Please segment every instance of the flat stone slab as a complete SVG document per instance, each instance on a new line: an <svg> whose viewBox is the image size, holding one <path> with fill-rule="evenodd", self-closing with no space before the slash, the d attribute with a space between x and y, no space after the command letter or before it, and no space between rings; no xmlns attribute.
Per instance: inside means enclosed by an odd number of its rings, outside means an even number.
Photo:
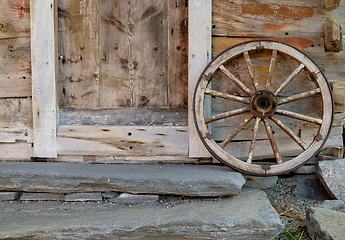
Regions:
<svg viewBox="0 0 345 240"><path fill-rule="evenodd" d="M123 192L135 194L158 194L207 197L228 196L238 194L245 182L244 177L239 173L231 171L229 168L220 166L200 165L159 165L105 164L80 164L68 163L0 162L0 191L48 192L53 193L98 192Z"/></svg>
<svg viewBox="0 0 345 240"><path fill-rule="evenodd" d="M317 171L319 177L321 181L324 185L327 191L329 192L330 196L340 200L345 201L345 159L337 159L339 160L329 161L321 161L319 162Z"/></svg>
<svg viewBox="0 0 345 240"><path fill-rule="evenodd" d="M307 211L307 225L308 233L311 239L318 240L341 240L345 239L345 213L340 212L326 209L324 208L309 208Z"/></svg>
<svg viewBox="0 0 345 240"><path fill-rule="evenodd" d="M168 207L162 204L134 205L130 206L122 205L114 205L107 203L70 203L48 202L39 203L5 202L0 202L0 238L56 239L156 239L171 239L175 240L186 239L240 239L263 240L272 239L283 230L283 226L276 212L270 204L264 192L260 190L254 190L250 191L246 189L242 194L213 201L194 202Z"/></svg>
<svg viewBox="0 0 345 240"><path fill-rule="evenodd" d="M157 195L137 195L131 194L123 193L116 198L108 199L108 203L109 202L117 204L134 204L151 203L156 202L159 200L159 196Z"/></svg>

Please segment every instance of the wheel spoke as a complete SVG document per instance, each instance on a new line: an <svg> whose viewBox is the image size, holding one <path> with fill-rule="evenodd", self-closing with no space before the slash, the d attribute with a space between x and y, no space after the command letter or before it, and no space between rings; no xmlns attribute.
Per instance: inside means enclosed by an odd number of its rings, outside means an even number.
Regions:
<svg viewBox="0 0 345 240"><path fill-rule="evenodd" d="M223 66L225 65L221 65L219 68L222 73L224 74L233 82L247 94L248 95L250 96L254 93L247 87L237 78L229 71Z"/></svg>
<svg viewBox="0 0 345 240"><path fill-rule="evenodd" d="M249 103L250 101L251 100L247 97L241 97L220 92L209 89L206 89L205 92L205 94L210 95L212 96L221 98L238 102L245 103Z"/></svg>
<svg viewBox="0 0 345 240"><path fill-rule="evenodd" d="M242 122L239 126L235 129L234 130L220 145L221 148L223 148L238 134L251 120L254 116L253 112L252 114L251 112Z"/></svg>
<svg viewBox="0 0 345 240"><path fill-rule="evenodd" d="M278 109L276 109L276 113L283 115L300 120L301 120L313 123L320 125L321 125L323 121L320 119L312 117L297 113L286 110Z"/></svg>
<svg viewBox="0 0 345 240"><path fill-rule="evenodd" d="M259 87L258 81L255 75L252 64L251 63L251 62L248 51L246 51L243 53L245 60L246 64L251 78L253 82L254 88L255 86L256 91L260 90L260 85Z"/></svg>
<svg viewBox="0 0 345 240"><path fill-rule="evenodd" d="M272 115L271 118L277 125L293 139L303 150L305 150L307 149L307 145L297 136L295 135L293 131L289 128L281 121L274 115Z"/></svg>
<svg viewBox="0 0 345 240"><path fill-rule="evenodd" d="M266 86L266 90L270 90L269 89L271 85L272 77L273 77L274 69L275 64L277 55L277 50L273 50L272 52L271 63L270 61L269 72Z"/></svg>
<svg viewBox="0 0 345 240"><path fill-rule="evenodd" d="M282 163L282 159L278 149L278 147L274 138L272 130L270 125L269 122L268 118L264 118L264 123L266 130L271 146L274 153L277 164L278 164Z"/></svg>
<svg viewBox="0 0 345 240"><path fill-rule="evenodd" d="M253 134L250 147L249 150L247 162L250 163L252 162L254 150L257 137L259 126L259 122L260 124L261 119L262 118L258 117L256 119L255 125L253 130Z"/></svg>
<svg viewBox="0 0 345 240"><path fill-rule="evenodd" d="M281 91L298 75L305 66L304 64L300 64L298 68L296 69L295 70L280 86L276 91L276 92L274 93L277 97Z"/></svg>
<svg viewBox="0 0 345 240"><path fill-rule="evenodd" d="M205 118L205 122L206 124L223 119L240 114L245 112L250 111L249 105L248 107L246 107L234 110L224 113L210 117Z"/></svg>
<svg viewBox="0 0 345 240"><path fill-rule="evenodd" d="M322 89L319 88L306 92L289 97L282 99L278 101L278 105L286 104L287 103L302 99L315 95L321 92L321 90Z"/></svg>

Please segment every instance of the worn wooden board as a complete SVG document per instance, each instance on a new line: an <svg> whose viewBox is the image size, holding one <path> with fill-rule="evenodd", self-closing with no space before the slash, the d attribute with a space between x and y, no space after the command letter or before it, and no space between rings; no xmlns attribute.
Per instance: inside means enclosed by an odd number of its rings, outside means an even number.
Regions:
<svg viewBox="0 0 345 240"><path fill-rule="evenodd" d="M32 112L32 104L31 99L27 98L19 99L21 98L13 98L9 99L0 99L0 142L13 142L11 143L20 142L27 142L31 143L33 140Z"/></svg>
<svg viewBox="0 0 345 240"><path fill-rule="evenodd" d="M30 37L30 0L2 0L0 3L0 7L1 11L0 16L0 39L7 39L25 37Z"/></svg>
<svg viewBox="0 0 345 240"><path fill-rule="evenodd" d="M189 74L188 78L189 88L189 120L188 124L189 128L189 157L209 157L210 154L202 143L196 130L196 127L194 122L193 107L193 101L194 91L201 73L211 59L211 40L212 0L202 0L200 1L193 1L189 2L189 16L188 20L189 26L189 55L188 59L189 63Z"/></svg>
<svg viewBox="0 0 345 240"><path fill-rule="evenodd" d="M33 149L32 144L26 143L17 143L13 144L9 143L3 143L1 144L0 145L0 152L1 152L0 156L0 160L3 161L30 161L33 156Z"/></svg>
<svg viewBox="0 0 345 240"><path fill-rule="evenodd" d="M189 158L186 156L148 156L144 157L126 156L121 157L115 156L100 156L90 155L88 156L60 156L53 162L60 162L91 163L115 164L199 164L201 160L193 158ZM209 163L211 163L211 159L208 159ZM202 162L205 163L205 161Z"/></svg>
<svg viewBox="0 0 345 240"><path fill-rule="evenodd" d="M58 130L58 155L84 155L117 156L141 156L188 156L188 127L147 127L103 126L60 126Z"/></svg>
<svg viewBox="0 0 345 240"><path fill-rule="evenodd" d="M267 38L284 42L292 45L302 50L318 64L326 75L329 80L343 80L344 70L338 67L345 64L345 55L343 52L337 53L325 53L323 35L323 26L326 22L327 18L337 21L341 26L345 26L345 2L342 1L339 8L333 11L325 9L322 1L305 0L301 1L290 0L288 1L281 1L261 0L254 3L246 0L229 1L217 0L213 0L213 53L217 54L229 47L235 44L252 39Z"/></svg>
<svg viewBox="0 0 345 240"><path fill-rule="evenodd" d="M181 108L188 109L188 0L168 0L168 17L169 23L168 30L169 34L168 49L168 108Z"/></svg>
<svg viewBox="0 0 345 240"><path fill-rule="evenodd" d="M32 95L31 84L31 63L30 42L30 38L0 39L0 98L17 97L26 97Z"/></svg>
<svg viewBox="0 0 345 240"><path fill-rule="evenodd" d="M104 125L127 126L188 126L188 114L186 109L109 109L87 110L65 109L60 109L60 125Z"/></svg>
<svg viewBox="0 0 345 240"><path fill-rule="evenodd" d="M147 107L154 108L167 107L168 74L167 67L168 28L167 1L151 0L145 0L143 1L102 1L100 12L100 45L102 57L100 82L101 108L118 107L141 108Z"/></svg>
<svg viewBox="0 0 345 240"><path fill-rule="evenodd" d="M44 158L57 158L56 139L56 127L58 123L57 83L58 75L57 52L58 54L57 35L57 0L53 0L49 5L45 0L32 0L30 5L31 15L31 41L32 87L32 101L34 140L34 156Z"/></svg>
<svg viewBox="0 0 345 240"><path fill-rule="evenodd" d="M99 51L98 47L99 36L98 15L97 15L99 6L98 1L76 0L58 0L59 14L59 59L59 84L58 91L59 93L60 107L95 108L99 106Z"/></svg>

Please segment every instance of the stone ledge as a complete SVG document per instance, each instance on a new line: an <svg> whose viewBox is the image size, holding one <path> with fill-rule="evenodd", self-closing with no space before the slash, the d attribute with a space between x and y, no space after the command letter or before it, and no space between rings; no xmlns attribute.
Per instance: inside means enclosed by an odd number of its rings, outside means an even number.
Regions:
<svg viewBox="0 0 345 240"><path fill-rule="evenodd" d="M25 238L40 239L63 239L67 238L90 239L98 238L111 239L233 239L240 239L263 240L272 239L284 229L278 215L269 202L264 192L257 190L244 189L242 193L236 196L223 198L215 201L194 202L175 206L169 208L158 204L123 206L100 203L58 203L44 202L40 203L0 202L0 210L2 217L0 221L0 238L21 239Z"/></svg>
<svg viewBox="0 0 345 240"><path fill-rule="evenodd" d="M172 195L178 195L196 197L208 197L229 196L238 194L245 182L244 177L239 173L231 171L229 168L220 166L192 165L151 165L93 164L51 163L21 162L0 162L0 191L54 193L98 192L123 192L135 194Z"/></svg>

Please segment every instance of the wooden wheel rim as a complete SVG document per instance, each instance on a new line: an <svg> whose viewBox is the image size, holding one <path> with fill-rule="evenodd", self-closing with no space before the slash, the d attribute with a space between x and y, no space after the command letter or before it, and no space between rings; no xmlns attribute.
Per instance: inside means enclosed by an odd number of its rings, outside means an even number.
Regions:
<svg viewBox="0 0 345 240"><path fill-rule="evenodd" d="M269 40L254 40L236 45L224 51L209 63L202 73L199 79L194 93L193 106L194 121L199 135L203 143L210 153L218 160L222 162L229 167L248 174L264 176L277 175L289 172L299 167L315 156L325 143L330 132L333 120L334 110L333 98L329 84L321 70L311 59L302 52L294 47L280 42ZM245 52L254 51L259 49L264 49L279 52L291 57L300 64L301 69L305 69L312 74L313 79L317 84L321 95L322 113L322 118L319 122L319 128L318 133L310 145L300 154L296 157L286 162L278 162L274 165L265 165L255 164L241 160L227 153L213 138L208 129L204 116L204 101L205 92L213 74L226 63L236 58ZM269 128L268 117L264 117L265 121L265 127ZM249 121L253 118L259 119L254 113L248 117ZM253 92L247 94L251 97Z"/></svg>

